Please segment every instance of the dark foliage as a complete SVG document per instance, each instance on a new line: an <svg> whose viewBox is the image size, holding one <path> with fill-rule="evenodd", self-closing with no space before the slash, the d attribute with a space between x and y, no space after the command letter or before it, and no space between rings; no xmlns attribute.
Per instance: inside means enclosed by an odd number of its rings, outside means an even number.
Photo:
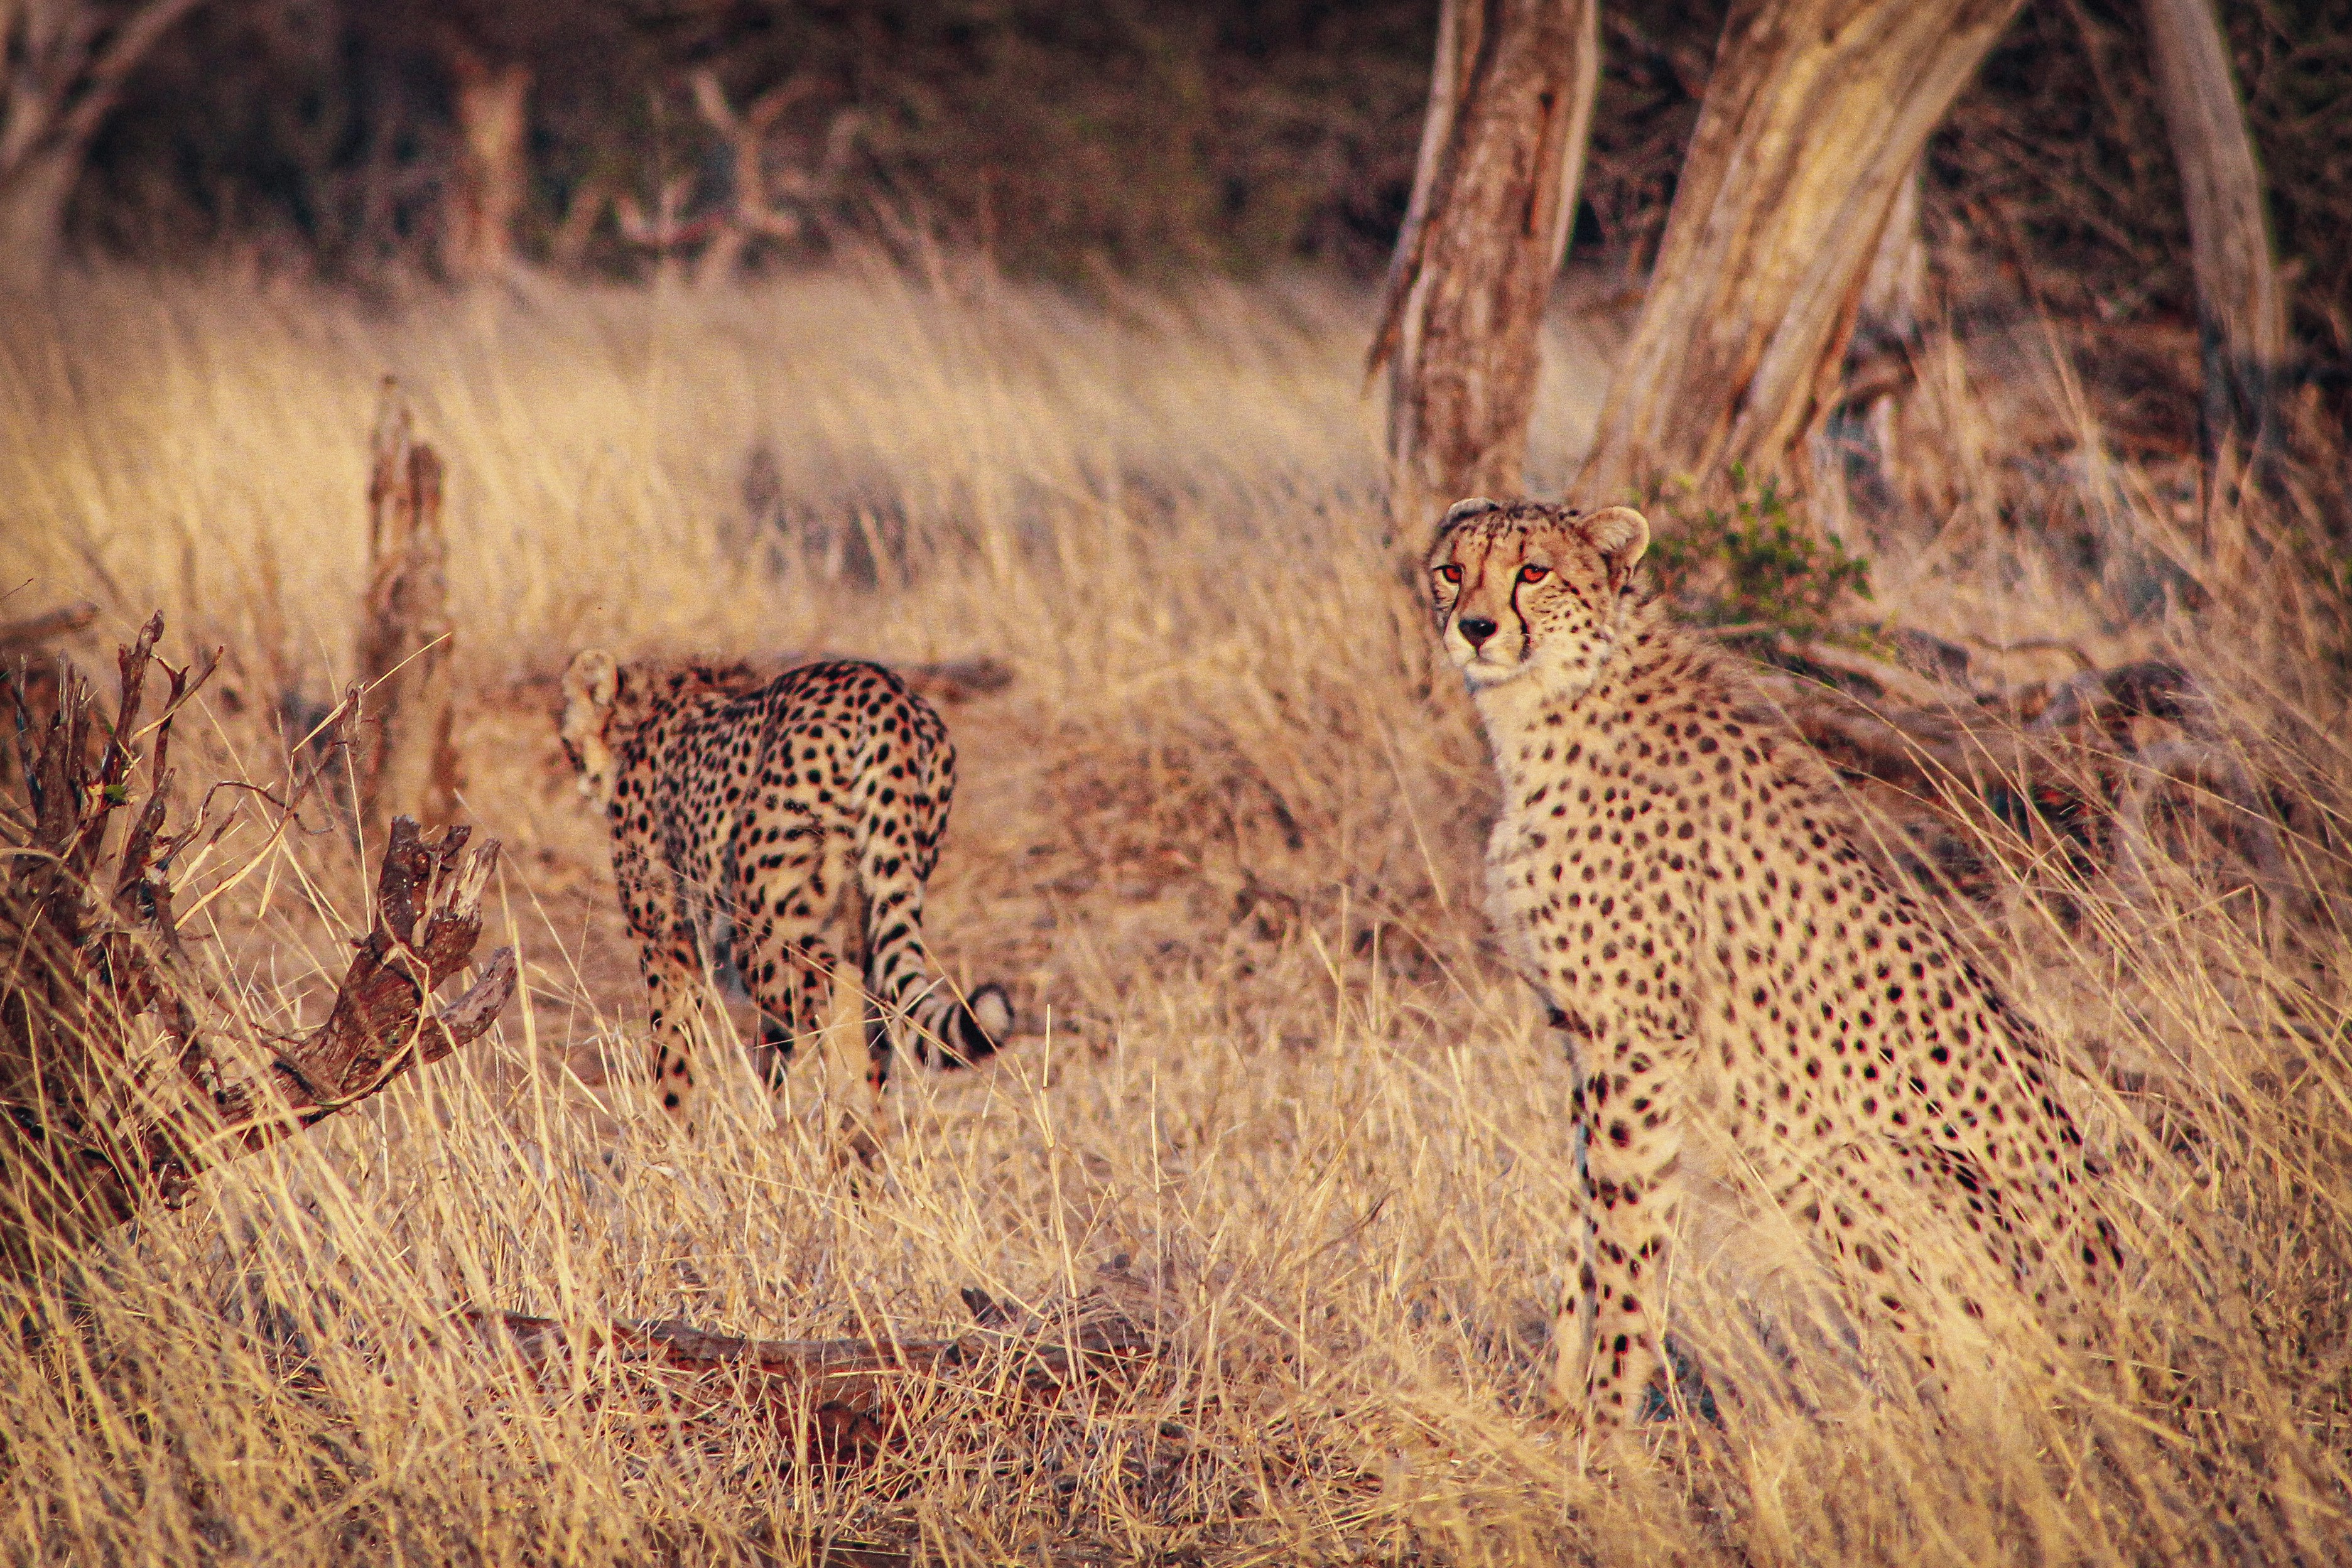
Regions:
<svg viewBox="0 0 2352 1568"><path fill-rule="evenodd" d="M2032 302L2065 318L2112 322L2194 322L2189 233L2170 145L2153 87L2140 0L2032 0L1929 147L1928 225L1938 245L1978 252ZM2221 0L2242 97L2266 181L2277 251L2289 275L2293 335L2315 355L2305 373L2325 377L2352 351L2352 6L2344 0Z"/></svg>
<svg viewBox="0 0 2352 1568"><path fill-rule="evenodd" d="M455 144L449 40L532 66L531 193L520 241L532 258L626 274L647 261L614 222L615 197L647 202L672 182L689 208L726 199L727 152L692 104L688 73L709 68L734 103L796 83L771 144L781 162L813 167L835 145L844 177L827 186L800 239L761 241L754 263L792 263L847 242L982 247L1012 270L1080 277L1099 267L1142 275L1322 261L1369 276L1383 264L1410 190L1435 20L1436 0L1112 0L1085 7L1051 0L531 0L503 5L435 0L213 0L153 56L102 137L73 214L83 245L156 257L232 246L344 274L428 256ZM2169 146L2152 95L2138 0L2032 0L1930 149L1928 224L1937 246L1977 255L2028 300L2074 319L2164 323L2190 318L2188 246ZM2344 0L2222 0L2314 377L2341 376L2352 345L2352 7ZM1606 256L1635 281L1654 253L1723 22L1724 0L1620 0L1604 7L1604 74L1576 230L1580 254Z"/></svg>

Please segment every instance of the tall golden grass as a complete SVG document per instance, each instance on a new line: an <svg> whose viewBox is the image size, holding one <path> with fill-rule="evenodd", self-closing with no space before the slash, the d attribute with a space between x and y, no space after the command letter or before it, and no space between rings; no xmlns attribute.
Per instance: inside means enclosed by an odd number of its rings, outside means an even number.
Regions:
<svg viewBox="0 0 2352 1568"><path fill-rule="evenodd" d="M0 1556L20 1563L801 1563L856 1545L933 1562L2324 1563L2352 1537L2352 1086L2341 822L2352 776L2326 600L2288 575L2290 518L2251 506L2191 517L2163 476L2111 462L2055 340L1935 350L1895 447L1909 493L1949 503L1871 540L1885 611L1908 625L2036 648L1986 660L2003 677L2064 673L2043 642L2181 659L2223 696L2221 732L2296 798L2286 887L2260 892L2191 857L2120 884L1983 821L2005 896L1958 917L2070 1064L2063 1090L2112 1163L2135 1265L2102 1313L2111 1361L2021 1369L1979 1405L1935 1407L1884 1389L1816 1407L1724 1371L1757 1343L1742 1305L1694 1284L1675 1300L1725 1417L1656 1423L1645 1462L1592 1474L1536 1396L1572 1255L1565 1071L1479 912L1489 771L1465 705L1433 655L1380 492L1377 413L1358 394L1366 300L1310 282L1080 304L978 277L846 272L723 296L563 289L389 309L215 280L100 276L0 326L0 571L16 606L96 596L119 629L160 606L181 648L225 642L231 665L182 743L182 775L285 776L280 695L326 699L348 675L364 562L365 435L380 374L398 374L447 465L468 810L509 848L487 936L521 949L526 994L495 1034L353 1113L214 1176L184 1212L151 1214L75 1274L18 1293L0 1353ZM775 1110L735 1067L698 1138L676 1140L635 1081L643 1026L601 837L555 751L548 678L587 643L625 650L836 651L911 661L989 653L1017 672L1009 692L951 710L964 778L929 925L958 977L1009 979L1031 1032L982 1071L898 1081L880 1171L838 1168L824 1073L804 1064ZM980 1387L924 1389L906 1447L861 1470L801 1465L759 1420L679 1420L609 1394L596 1365L538 1383L436 1328L462 1302L567 1318L670 1317L764 1337L953 1332L964 1286L1049 1315L1106 1290L1156 1328L1162 1350L1143 1379L1033 1407ZM266 1018L315 1012L364 909L366 834L266 832L257 813L180 873L196 936ZM1539 477L1567 473L1604 372L1591 323L1560 328L1537 444ZM2022 463L2024 405L2072 432L2065 462ZM2095 571L2045 541L2062 514L2102 542Z"/></svg>

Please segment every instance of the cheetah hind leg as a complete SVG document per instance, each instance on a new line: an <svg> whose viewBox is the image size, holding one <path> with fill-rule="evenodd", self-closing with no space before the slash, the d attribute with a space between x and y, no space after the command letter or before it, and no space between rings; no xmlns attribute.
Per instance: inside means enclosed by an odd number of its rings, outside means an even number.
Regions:
<svg viewBox="0 0 2352 1568"><path fill-rule="evenodd" d="M697 1036L706 1031L702 1003L704 988L689 936L677 936L643 941L640 955L641 969L649 989L651 1083L669 1120L681 1130L690 1129L697 1086L693 1063Z"/></svg>
<svg viewBox="0 0 2352 1568"><path fill-rule="evenodd" d="M820 932L804 930L790 939L779 936L772 926L765 936L744 946L738 961L760 1013L760 1038L754 1052L772 1096L782 1089L785 1074L804 1040L816 1049L829 1022L839 957ZM842 1105L829 1162L836 1171L854 1164L869 1171L877 1168L881 1153L881 1130L873 1100L880 1089L879 1076L868 1070L866 1103ZM877 1014L871 996L865 998L869 1042L874 1036ZM830 1053L819 1051L822 1070L831 1078ZM823 1092L836 1094L848 1085L828 1081Z"/></svg>
<svg viewBox="0 0 2352 1568"><path fill-rule="evenodd" d="M1672 1420L1685 1414L1694 1415L1719 1429L1725 1427L1714 1389L1697 1358L1675 1336L1669 1333L1664 1340L1664 1369L1645 1386L1637 1419L1643 1422Z"/></svg>
<svg viewBox="0 0 2352 1568"><path fill-rule="evenodd" d="M750 932L739 934L735 946L734 964L759 1018L759 1033L751 1051L761 1076L773 1094L782 1088L787 1069L804 1047L818 1048L827 1023L838 959L820 930L784 926L769 918Z"/></svg>

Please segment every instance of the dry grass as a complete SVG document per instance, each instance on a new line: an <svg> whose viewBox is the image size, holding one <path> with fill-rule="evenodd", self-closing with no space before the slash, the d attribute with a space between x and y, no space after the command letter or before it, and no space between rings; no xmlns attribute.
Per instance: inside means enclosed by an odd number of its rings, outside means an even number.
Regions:
<svg viewBox="0 0 2352 1568"><path fill-rule="evenodd" d="M2129 1062L2158 1088L2126 1098L2085 1071L2064 1090L2115 1161L2140 1261L2108 1313L2120 1365L2020 1374L1991 1404L1937 1416L1885 1391L1807 1415L1763 1385L1725 1392L1728 1426L1661 1424L1651 1465L1587 1477L1532 1399L1569 1257L1564 1070L1487 943L1477 895L1488 771L1465 704L1433 656L1379 503L1375 413L1356 396L1364 302L1304 285L1087 309L1003 287L840 275L728 298L574 293L371 318L335 299L131 277L93 280L0 329L0 570L24 607L94 593L121 625L161 605L179 643L228 643L203 768L279 777L278 694L324 699L350 672L374 378L397 371L447 464L469 810L509 847L488 936L520 946L528 996L490 1038L343 1120L210 1179L197 1199L15 1305L0 1385L0 1557L25 1563L803 1562L840 1539L947 1561L1810 1563L2326 1562L2352 1536L2352 1126L2339 823L2352 784L2318 601L2286 591L2269 515L2225 513L2192 548L2162 476L2107 465L2061 358L1936 361L1902 430L1904 472L1929 520L1874 540L1886 608L1926 630L2179 656L2230 689L2229 734L2303 794L2294 898L2231 892L2227 868L2167 867L2129 897L2011 843L2010 894L1983 917L1987 951L2072 1061ZM835 1169L825 1074L803 1066L776 1118L740 1071L698 1142L672 1141L634 1082L635 986L595 824L562 776L547 681L587 643L1005 659L1014 687L950 712L965 780L932 904L934 944L961 978L1005 977L1035 1033L977 1074L905 1080L878 1176ZM1159 1324L1165 1350L1141 1384L1040 1409L942 1387L902 1453L854 1473L793 1465L776 1431L613 1399L597 1369L541 1386L429 1330L460 1301L577 1319L668 1316L770 1337L953 1330L965 1285L1049 1313L1107 1288ZM258 821L181 873L192 889L255 864L197 923L265 1010L315 1009L366 883L339 833L260 843ZM1556 373L1538 460L1564 472L1595 366ZM2074 420L2074 456L2023 466L2004 396ZM2103 542L2091 570L2015 526L2037 496ZM1695 1290L1675 1304L1701 1345L1753 1340L1737 1304ZM1993 661L2008 677L2062 672L2063 653ZM2213 606L2199 620L2160 608L2185 582Z"/></svg>

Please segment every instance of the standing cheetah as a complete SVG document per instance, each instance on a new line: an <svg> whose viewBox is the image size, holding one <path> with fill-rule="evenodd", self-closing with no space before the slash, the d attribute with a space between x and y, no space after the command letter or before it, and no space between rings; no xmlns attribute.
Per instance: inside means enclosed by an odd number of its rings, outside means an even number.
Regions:
<svg viewBox="0 0 2352 1568"><path fill-rule="evenodd" d="M992 983L961 1001L928 970L921 939L921 894L938 856L954 789L955 754L938 713L889 670L864 662L824 662L793 670L761 686L747 664L621 665L601 649L578 653L564 675L561 732L567 753L608 817L623 908L639 944L656 1044L654 1072L667 1112L686 1123L696 1084L688 1041L709 973L731 967L761 1013L759 1053L776 1080L798 1041L824 1027L836 961L845 953L861 967L867 1001L871 1082L881 1085L895 1034L920 1060L959 1068L993 1053L1013 1022L1004 990Z"/></svg>
<svg viewBox="0 0 2352 1568"><path fill-rule="evenodd" d="M1650 536L1642 514L1471 499L1448 511L1427 558L1435 624L1479 711L1506 793L1489 848L1489 913L1515 961L1545 998L1575 1071L1571 1103L1582 1161L1583 1250L1573 1323L1563 1311L1552 1395L1603 1438L1622 1430L1660 1365L1669 1286L1695 1272L1727 1270L1738 1295L1762 1288L1896 1330L1896 1341L1933 1365L1923 1319L1949 1308L1980 1322L1986 1290L2014 1280L2046 1309L2119 1261L2111 1229L2082 1213L2091 1166L2030 1032L1931 914L1885 878L1856 846L1862 829L1826 768L1784 726L1747 698L1736 671L1696 634L1678 628L1633 571Z"/></svg>

